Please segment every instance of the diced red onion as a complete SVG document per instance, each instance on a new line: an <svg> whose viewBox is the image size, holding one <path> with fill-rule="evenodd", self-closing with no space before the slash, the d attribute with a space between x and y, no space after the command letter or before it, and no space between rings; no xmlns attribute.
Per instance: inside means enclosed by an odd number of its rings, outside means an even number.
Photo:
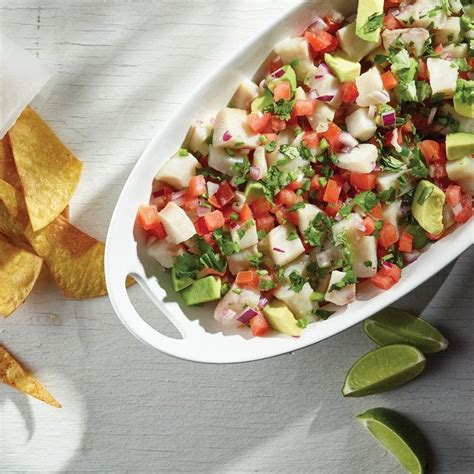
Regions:
<svg viewBox="0 0 474 474"><path fill-rule="evenodd" d="M373 105L369 105L368 110L368 117L370 118L374 118L376 113L377 107Z"/></svg>
<svg viewBox="0 0 474 474"><path fill-rule="evenodd" d="M285 73L285 72L283 68L281 68L272 73L272 75L273 77L278 78L282 77Z"/></svg>
<svg viewBox="0 0 474 474"><path fill-rule="evenodd" d="M181 206L183 205L184 201L184 199L185 191L181 191L177 192L173 192L171 195L171 199L176 205Z"/></svg>
<svg viewBox="0 0 474 474"><path fill-rule="evenodd" d="M223 312L222 317L225 320L231 320L235 318L236 314L236 312L229 308Z"/></svg>
<svg viewBox="0 0 474 474"><path fill-rule="evenodd" d="M268 303L269 302L268 298L264 297L261 297L259 301L258 306L259 309L263 309Z"/></svg>
<svg viewBox="0 0 474 474"><path fill-rule="evenodd" d="M211 209L209 207L205 206L198 206L196 210L197 216L200 217L204 216L205 215L210 213L211 211Z"/></svg>
<svg viewBox="0 0 474 474"><path fill-rule="evenodd" d="M319 75L315 75L314 78L315 79L317 80L320 79L324 77L322 74L317 74Z"/></svg>
<svg viewBox="0 0 474 474"><path fill-rule="evenodd" d="M437 111L437 107L433 107L430 111L429 116L428 114L427 124L431 124L433 121Z"/></svg>
<svg viewBox="0 0 474 474"><path fill-rule="evenodd" d="M160 189L158 190L153 192L152 195L154 197L159 197L164 195L164 189Z"/></svg>
<svg viewBox="0 0 474 474"><path fill-rule="evenodd" d="M387 91L374 91L370 92L367 96L378 104L384 104L390 101L390 97Z"/></svg>
<svg viewBox="0 0 474 474"><path fill-rule="evenodd" d="M272 250L279 253L285 253L285 250L281 249L277 247L273 247L273 249Z"/></svg>
<svg viewBox="0 0 474 474"><path fill-rule="evenodd" d="M472 71L467 73L468 75L469 80L474 80L474 72Z"/></svg>
<svg viewBox="0 0 474 474"><path fill-rule="evenodd" d="M329 28L327 24L323 19L319 17L315 17L313 22L308 28L309 31L314 32L325 31Z"/></svg>
<svg viewBox="0 0 474 474"><path fill-rule="evenodd" d="M335 95L326 94L328 95L322 95L316 98L317 100L325 102L329 102L329 101L333 100L334 96Z"/></svg>
<svg viewBox="0 0 474 474"><path fill-rule="evenodd" d="M350 190L351 186L350 185L346 180L342 186L342 190L346 193Z"/></svg>
<svg viewBox="0 0 474 474"><path fill-rule="evenodd" d="M372 171L380 171L381 169L380 165L378 164L376 164L373 169Z"/></svg>
<svg viewBox="0 0 474 474"><path fill-rule="evenodd" d="M226 142L232 139L232 135L230 134L228 130L226 130L223 135L223 141Z"/></svg>
<svg viewBox="0 0 474 474"><path fill-rule="evenodd" d="M451 61L453 58L452 54L448 52L443 52L440 56L440 58L444 60Z"/></svg>
<svg viewBox="0 0 474 474"><path fill-rule="evenodd" d="M329 67L323 62L321 62L318 67L319 70L324 74L331 74Z"/></svg>
<svg viewBox="0 0 474 474"><path fill-rule="evenodd" d="M390 144L394 147L396 151L400 152L402 149L398 142L398 130L399 129L395 128L392 133L392 138Z"/></svg>
<svg viewBox="0 0 474 474"><path fill-rule="evenodd" d="M254 180L258 180L260 176L260 170L259 168L255 166L251 166L249 172L250 177Z"/></svg>
<svg viewBox="0 0 474 474"><path fill-rule="evenodd" d="M207 184L207 188L208 194L209 196L213 196L217 191L219 189L219 185L218 184L211 181L208 181Z"/></svg>
<svg viewBox="0 0 474 474"><path fill-rule="evenodd" d="M246 324L254 317L259 313L254 309L252 308L248 308L243 312L241 313L237 319L240 323Z"/></svg>
<svg viewBox="0 0 474 474"><path fill-rule="evenodd" d="M350 133L343 131L339 134L338 140L344 145L352 149L358 145L358 142Z"/></svg>
<svg viewBox="0 0 474 474"><path fill-rule="evenodd" d="M395 111L391 111L387 112L383 112L381 116L382 120L383 126L390 126L395 125L396 121L396 115Z"/></svg>
<svg viewBox="0 0 474 474"><path fill-rule="evenodd" d="M410 263L416 260L422 254L417 250L413 250L410 252L405 252L403 255L406 262Z"/></svg>
<svg viewBox="0 0 474 474"><path fill-rule="evenodd" d="M352 149L351 147L345 146L341 149L341 153L349 153Z"/></svg>

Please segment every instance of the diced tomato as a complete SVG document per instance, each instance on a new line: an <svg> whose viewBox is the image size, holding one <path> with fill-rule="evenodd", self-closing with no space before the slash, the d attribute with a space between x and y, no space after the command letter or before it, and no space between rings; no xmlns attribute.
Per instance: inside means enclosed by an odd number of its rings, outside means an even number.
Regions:
<svg viewBox="0 0 474 474"><path fill-rule="evenodd" d="M432 163L440 160L441 154L440 148L440 144L433 140L426 140L419 142L418 147L423 157L427 163Z"/></svg>
<svg viewBox="0 0 474 474"><path fill-rule="evenodd" d="M311 178L310 189L313 190L319 190L321 187L320 180L319 182L320 176L318 175L316 175Z"/></svg>
<svg viewBox="0 0 474 474"><path fill-rule="evenodd" d="M189 211L197 209L199 205L199 198L194 196L192 196L188 193L186 193L183 197L183 201L182 208Z"/></svg>
<svg viewBox="0 0 474 474"><path fill-rule="evenodd" d="M384 223L380 233L379 239L379 243L382 247L387 248L394 244L398 240L399 236L398 235L398 231L396 226L390 223Z"/></svg>
<svg viewBox="0 0 474 474"><path fill-rule="evenodd" d="M438 44L434 49L434 53L439 55L440 54L443 52L443 46L442 44Z"/></svg>
<svg viewBox="0 0 474 474"><path fill-rule="evenodd" d="M138 210L137 219L141 227L145 230L149 230L157 227L160 222L160 220L157 208L155 206L147 205L141 205Z"/></svg>
<svg viewBox="0 0 474 474"><path fill-rule="evenodd" d="M194 176L190 179L189 186L189 194L196 197L206 193L207 192L206 183L205 177L201 175L196 175L198 176Z"/></svg>
<svg viewBox="0 0 474 474"><path fill-rule="evenodd" d="M451 206L455 206L457 204L461 202L461 195L462 197L461 187L456 184L450 184L446 190L445 194L446 196L446 203Z"/></svg>
<svg viewBox="0 0 474 474"><path fill-rule="evenodd" d="M223 215L226 222L229 222L231 219L231 215L233 215L233 214L238 217L238 212L236 212L232 206L232 204L228 204L222 208L221 207L221 211Z"/></svg>
<svg viewBox="0 0 474 474"><path fill-rule="evenodd" d="M394 89L398 84L398 82L394 74L390 71L385 71L381 76L382 81L385 89L388 90Z"/></svg>
<svg viewBox="0 0 474 474"><path fill-rule="evenodd" d="M341 93L341 98L342 102L347 103L354 103L358 96L359 95L357 87L355 83L356 82L345 82L342 84Z"/></svg>
<svg viewBox="0 0 474 474"><path fill-rule="evenodd" d="M296 116L310 116L314 114L316 107L316 100L297 100L294 105L294 109Z"/></svg>
<svg viewBox="0 0 474 474"><path fill-rule="evenodd" d="M312 148L317 148L319 145L320 139L319 141L319 136L317 132L304 132L303 141L303 142L307 147Z"/></svg>
<svg viewBox="0 0 474 474"><path fill-rule="evenodd" d="M283 67L284 64L283 63L280 57L277 56L270 61L269 66L269 73L272 73Z"/></svg>
<svg viewBox="0 0 474 474"><path fill-rule="evenodd" d="M337 22L332 19L331 16L328 15L323 18L323 19L327 26L328 27L326 31L329 33L334 33L339 29L341 28L342 24L341 22Z"/></svg>
<svg viewBox="0 0 474 474"><path fill-rule="evenodd" d="M375 229L375 223L374 221L370 216L366 216L363 220L363 224L365 228L364 234L367 235L371 235L374 233Z"/></svg>
<svg viewBox="0 0 474 474"><path fill-rule="evenodd" d="M236 285L241 287L254 288L258 288L260 279L259 276L255 270L248 270L246 271L241 271L237 273L235 281Z"/></svg>
<svg viewBox="0 0 474 474"><path fill-rule="evenodd" d="M275 215L277 220L279 224L283 224L288 221L289 222L296 225L299 223L299 218L298 213L294 212L292 212L282 207L280 207L275 211Z"/></svg>
<svg viewBox="0 0 474 474"><path fill-rule="evenodd" d="M270 123L271 117L271 113L266 113L262 114L253 112L255 113L250 113L247 117L247 123L252 131L256 133L261 133L266 130Z"/></svg>
<svg viewBox="0 0 474 474"><path fill-rule="evenodd" d="M270 212L271 208L271 204L266 198L262 197L255 200L250 203L250 207L253 213L256 217L261 217L268 214Z"/></svg>
<svg viewBox="0 0 474 474"><path fill-rule="evenodd" d="M239 218L240 222L246 222L249 220L253 219L253 215L251 209L247 203L244 203L241 208L239 212Z"/></svg>
<svg viewBox="0 0 474 474"><path fill-rule="evenodd" d="M472 215L472 197L468 194L463 194L461 198L460 205L461 203L462 208L460 212L454 214L455 221L461 224L465 223L469 220Z"/></svg>
<svg viewBox="0 0 474 474"><path fill-rule="evenodd" d="M418 61L417 78L417 79L422 80L428 80L429 78L429 74L427 66L427 63L420 58Z"/></svg>
<svg viewBox="0 0 474 474"><path fill-rule="evenodd" d="M218 228L224 226L225 222L224 216L220 210L216 210L203 216L204 221L209 232L211 232Z"/></svg>
<svg viewBox="0 0 474 474"><path fill-rule="evenodd" d="M301 188L302 185L300 181L296 181L296 180L291 182L285 187L288 189L293 190L291 191L296 191Z"/></svg>
<svg viewBox="0 0 474 474"><path fill-rule="evenodd" d="M256 227L258 231L263 230L268 233L269 232L274 228L275 224L275 220L273 216L269 214L258 217L256 217Z"/></svg>
<svg viewBox="0 0 474 474"><path fill-rule="evenodd" d="M294 126L298 125L298 117L296 113L295 107L292 108L290 119L286 120L285 122L287 126Z"/></svg>
<svg viewBox="0 0 474 474"><path fill-rule="evenodd" d="M413 249L413 235L407 232L403 232L400 237L398 244L398 247L401 252L411 252Z"/></svg>
<svg viewBox="0 0 474 474"><path fill-rule="evenodd" d="M333 180L332 178L328 180L325 190L323 198L323 201L334 204L334 203L338 202L342 187L341 184L334 179Z"/></svg>
<svg viewBox="0 0 474 474"><path fill-rule="evenodd" d="M381 220L383 217L382 207L380 202L379 202L369 211L369 215L373 217L374 219Z"/></svg>
<svg viewBox="0 0 474 474"><path fill-rule="evenodd" d="M290 83L287 81L283 81L276 84L273 93L275 103L282 99L287 101L291 99L291 90Z"/></svg>
<svg viewBox="0 0 474 474"><path fill-rule="evenodd" d="M203 236L207 234L209 234L210 231L204 219L204 216L200 216L194 223L194 226L198 235Z"/></svg>
<svg viewBox="0 0 474 474"><path fill-rule="evenodd" d="M393 30L403 28L403 26L396 18L393 14L388 14L384 16L383 24L385 29L389 30Z"/></svg>
<svg viewBox="0 0 474 474"><path fill-rule="evenodd" d="M249 321L250 327L252 331L253 336L263 336L269 331L270 327L269 323L267 321L263 315L260 312Z"/></svg>
<svg viewBox="0 0 474 474"><path fill-rule="evenodd" d="M401 127L402 132L405 134L409 134L413 132L414 123L410 120L407 120Z"/></svg>
<svg viewBox="0 0 474 474"><path fill-rule="evenodd" d="M330 146L332 151L337 152L341 150L343 146L339 140L339 137L342 130L333 122L329 122L328 129L320 134L323 137L327 140Z"/></svg>
<svg viewBox="0 0 474 474"><path fill-rule="evenodd" d="M330 33L323 31L319 31L315 33L308 31L306 31L304 35L306 39L311 46L315 52L322 54L331 52L338 48L338 41L336 37Z"/></svg>
<svg viewBox="0 0 474 474"><path fill-rule="evenodd" d="M302 202L303 198L290 189L284 188L275 196L275 201L277 205L282 205L289 208L298 202Z"/></svg>
<svg viewBox="0 0 474 474"><path fill-rule="evenodd" d="M372 173L364 173L350 172L350 184L355 187L361 190L366 191L373 189L375 187L376 179L376 175Z"/></svg>
<svg viewBox="0 0 474 474"><path fill-rule="evenodd" d="M214 268L206 267L200 271L200 277L208 276L211 275L220 276L224 276L226 272L226 270L222 271L221 272Z"/></svg>
<svg viewBox="0 0 474 474"><path fill-rule="evenodd" d="M396 128L394 129L389 131L385 133L384 138L384 146L388 147L393 146L392 144L392 140L395 132L397 135L397 143L400 145L404 144L403 143L403 134L400 128Z"/></svg>
<svg viewBox="0 0 474 474"><path fill-rule="evenodd" d="M329 203L326 207L326 212L329 216L334 217L338 213L342 206L342 202L340 201L338 201L334 203Z"/></svg>
<svg viewBox="0 0 474 474"><path fill-rule="evenodd" d="M160 239L164 239L167 235L166 231L162 222L158 222L157 226L147 231L149 235L155 236Z"/></svg>
<svg viewBox="0 0 474 474"><path fill-rule="evenodd" d="M285 129L286 127L286 123L285 121L280 119L276 116L272 115L271 118L271 129L275 132L279 132Z"/></svg>
<svg viewBox="0 0 474 474"><path fill-rule="evenodd" d="M381 269L378 271L377 275L371 278L371 282L377 287L386 290L390 288L400 280L401 274L401 269L394 264L388 262L384 262Z"/></svg>
<svg viewBox="0 0 474 474"><path fill-rule="evenodd" d="M269 133L265 132L264 135L266 139L265 143L269 143L278 139L278 135L274 133Z"/></svg>
<svg viewBox="0 0 474 474"><path fill-rule="evenodd" d="M233 188L231 186L228 181L223 181L219 186L218 190L217 191L213 197L215 196L216 199L221 207L225 206L228 203L233 200L233 199L235 195ZM210 198L209 201L210 203Z"/></svg>

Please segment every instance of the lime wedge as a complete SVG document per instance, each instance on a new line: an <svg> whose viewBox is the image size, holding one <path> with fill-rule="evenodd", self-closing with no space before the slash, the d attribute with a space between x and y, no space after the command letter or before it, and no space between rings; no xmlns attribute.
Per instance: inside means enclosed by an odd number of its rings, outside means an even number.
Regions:
<svg viewBox="0 0 474 474"><path fill-rule="evenodd" d="M386 308L364 322L364 331L375 343L383 346L391 344L408 344L414 346L424 353L433 353L445 350L448 346L448 342L444 336L434 327L424 320L405 311L395 308Z"/></svg>
<svg viewBox="0 0 474 474"><path fill-rule="evenodd" d="M426 466L426 450L424 440L422 435L418 428L409 420L400 414L392 410L385 408L372 408L356 417L369 431L397 460L410 474L421 474L425 472Z"/></svg>
<svg viewBox="0 0 474 474"><path fill-rule="evenodd" d="M347 374L342 391L343 395L349 397L359 397L388 391L404 384L418 375L422 372L425 366L426 360L422 352L411 346L399 344L380 347L371 351L360 358L351 368Z"/></svg>

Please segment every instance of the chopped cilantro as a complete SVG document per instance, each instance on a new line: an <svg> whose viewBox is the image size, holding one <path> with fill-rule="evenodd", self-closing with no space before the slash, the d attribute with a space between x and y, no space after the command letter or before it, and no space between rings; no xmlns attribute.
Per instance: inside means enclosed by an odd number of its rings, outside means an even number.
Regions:
<svg viewBox="0 0 474 474"><path fill-rule="evenodd" d="M306 319L302 318L298 319L297 319L296 323L300 328L305 329L309 323L308 322Z"/></svg>
<svg viewBox="0 0 474 474"><path fill-rule="evenodd" d="M279 101L271 103L262 109L263 112L269 112L275 115L282 120L290 120L294 104L294 100L287 101L281 98Z"/></svg>
<svg viewBox="0 0 474 474"><path fill-rule="evenodd" d="M237 185L245 183L250 170L250 163L247 157L244 157L242 162L239 162L235 163L231 166L231 170L235 172L236 176L234 177L234 181Z"/></svg>
<svg viewBox="0 0 474 474"><path fill-rule="evenodd" d="M265 144L264 148L265 147L266 152L271 153L276 149L277 142L274 140L270 142L266 144Z"/></svg>
<svg viewBox="0 0 474 474"><path fill-rule="evenodd" d="M390 187L390 188L379 193L378 194L377 196L380 202L386 203L395 201L396 197L396 190L392 187Z"/></svg>
<svg viewBox="0 0 474 474"><path fill-rule="evenodd" d="M235 151L229 148L224 148L225 153L229 156L231 157L235 157L236 155Z"/></svg>
<svg viewBox="0 0 474 474"><path fill-rule="evenodd" d="M353 284L357 283L357 279L355 273L351 270L350 269L346 271L344 276L339 282L335 283L330 287L329 291L336 291L341 289L351 284Z"/></svg>
<svg viewBox="0 0 474 474"><path fill-rule="evenodd" d="M213 235L219 248L223 255L228 256L239 252L240 250L239 245L223 235L222 229L216 229L213 233Z"/></svg>
<svg viewBox="0 0 474 474"><path fill-rule="evenodd" d="M187 149L181 148L180 148L178 152L179 156L184 157L189 155L189 153Z"/></svg>
<svg viewBox="0 0 474 474"><path fill-rule="evenodd" d="M370 267L372 266L372 262L369 260L367 260L363 262L365 267L371 268Z"/></svg>
<svg viewBox="0 0 474 474"><path fill-rule="evenodd" d="M382 13L374 13L368 17L367 21L364 25L362 29L364 34L368 34L377 30L381 28L383 24L384 14Z"/></svg>
<svg viewBox="0 0 474 474"><path fill-rule="evenodd" d="M261 240L265 238L267 236L267 232L265 230L261 229L262 230L259 230L257 234L258 234L258 238Z"/></svg>
<svg viewBox="0 0 474 474"><path fill-rule="evenodd" d="M266 278L260 278L259 284L259 288L264 291L266 291L270 290L275 287L273 280L269 277Z"/></svg>
<svg viewBox="0 0 474 474"><path fill-rule="evenodd" d="M409 162L408 167L411 171L412 175L417 178L426 178L428 175L428 169L425 164L420 154L419 150L414 150L413 156Z"/></svg>
<svg viewBox="0 0 474 474"><path fill-rule="evenodd" d="M221 273L225 272L227 264L226 260L223 256L212 251L201 255L200 260L201 263L208 267L216 270Z"/></svg>
<svg viewBox="0 0 474 474"><path fill-rule="evenodd" d="M279 147L279 152L289 160L293 160L299 157L300 155L298 149L296 147L284 144Z"/></svg>
<svg viewBox="0 0 474 474"><path fill-rule="evenodd" d="M296 271L292 271L289 275L290 286L291 288L294 292L299 293L302 289L307 280L306 278Z"/></svg>
<svg viewBox="0 0 474 474"><path fill-rule="evenodd" d="M240 240L245 236L246 230L246 229L241 227L237 230L237 234Z"/></svg>
<svg viewBox="0 0 474 474"><path fill-rule="evenodd" d="M405 164L400 160L399 160L390 155L386 155L381 157L381 168L385 171L397 171Z"/></svg>
<svg viewBox="0 0 474 474"><path fill-rule="evenodd" d="M289 232L287 238L288 241L292 241L298 239L298 235L296 231L294 230L293 230Z"/></svg>
<svg viewBox="0 0 474 474"><path fill-rule="evenodd" d="M237 221L239 219L239 215L237 213L233 212L232 212L229 217L230 217L230 220L235 221Z"/></svg>
<svg viewBox="0 0 474 474"><path fill-rule="evenodd" d="M290 211L297 211L299 209L303 209L305 207L305 203L303 202L297 202L291 206Z"/></svg>
<svg viewBox="0 0 474 474"><path fill-rule="evenodd" d="M250 255L246 257L246 258L253 267L258 269L261 265L263 262L263 253L259 252L258 253L254 255Z"/></svg>
<svg viewBox="0 0 474 474"><path fill-rule="evenodd" d="M178 256L175 261L174 270L176 278L180 279L185 278L195 278L198 271L201 270L203 266L198 256L187 253L182 253L184 254Z"/></svg>
<svg viewBox="0 0 474 474"><path fill-rule="evenodd" d="M434 190L434 186L429 186L425 187L420 195L417 200L417 202L420 206L421 205L427 200Z"/></svg>
<svg viewBox="0 0 474 474"><path fill-rule="evenodd" d="M315 316L316 316L323 320L327 320L331 315L335 313L335 311L326 310L322 309L316 309L314 312Z"/></svg>
<svg viewBox="0 0 474 474"><path fill-rule="evenodd" d="M325 296L324 293L316 291L313 291L310 296L310 300L316 302L318 302L323 301Z"/></svg>

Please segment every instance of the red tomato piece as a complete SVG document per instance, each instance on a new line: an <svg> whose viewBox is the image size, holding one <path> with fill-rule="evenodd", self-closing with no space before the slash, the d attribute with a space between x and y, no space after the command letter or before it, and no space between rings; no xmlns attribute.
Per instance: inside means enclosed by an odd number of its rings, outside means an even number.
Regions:
<svg viewBox="0 0 474 474"><path fill-rule="evenodd" d="M361 190L367 191L373 189L375 186L376 179L376 175L371 173L363 173L351 172L349 180L351 185Z"/></svg>
<svg viewBox="0 0 474 474"><path fill-rule="evenodd" d="M450 206L454 206L459 203L461 202L462 193L461 191L461 187L457 185L450 184L446 190L445 193L446 199L446 203Z"/></svg>
<svg viewBox="0 0 474 474"><path fill-rule="evenodd" d="M470 218L472 215L472 199L470 195L466 194L462 195L460 203L462 207L462 209L459 213L455 214L455 219L457 223L463 224L467 222Z"/></svg>
<svg viewBox="0 0 474 474"><path fill-rule="evenodd" d="M271 204L266 198L262 197L255 200L250 203L250 207L253 213L256 217L261 217L266 215L270 212L271 208Z"/></svg>
<svg viewBox="0 0 474 474"><path fill-rule="evenodd" d="M344 82L341 89L341 98L342 102L347 103L354 103L358 96L359 95L357 87L355 83L356 82Z"/></svg>
<svg viewBox="0 0 474 474"><path fill-rule="evenodd" d="M396 18L393 14L388 14L384 16L383 24L385 29L389 30L393 30L403 28L403 26Z"/></svg>
<svg viewBox="0 0 474 474"><path fill-rule="evenodd" d="M160 220L157 208L155 206L147 205L143 205L139 207L137 215L137 219L141 227L145 230L149 230L157 227L160 222Z"/></svg>
<svg viewBox="0 0 474 474"><path fill-rule="evenodd" d="M316 109L316 100L297 100L294 105L294 109L296 116L309 116L313 115Z"/></svg>
<svg viewBox="0 0 474 474"><path fill-rule="evenodd" d="M323 200L327 203L333 204L338 202L342 187L341 184L334 179L330 178L332 179L329 179L324 192Z"/></svg>
<svg viewBox="0 0 474 474"><path fill-rule="evenodd" d="M369 211L369 215L378 220L380 220L383 218L382 207L380 202L379 202Z"/></svg>
<svg viewBox="0 0 474 474"><path fill-rule="evenodd" d="M424 140L419 143L418 146L423 157L427 163L431 163L439 161L441 157L440 144L433 140Z"/></svg>
<svg viewBox="0 0 474 474"><path fill-rule="evenodd" d="M241 287L254 288L258 288L260 279L259 276L255 270L248 270L246 271L241 271L237 273L235 281L236 285Z"/></svg>
<svg viewBox="0 0 474 474"><path fill-rule="evenodd" d="M262 114L253 112L255 113L250 113L247 117L247 123L252 131L255 133L261 133L266 130L270 123L271 117L271 113L266 113Z"/></svg>
<svg viewBox="0 0 474 474"><path fill-rule="evenodd" d="M310 148L317 148L319 145L320 140L317 132L304 132L303 141L306 146Z"/></svg>
<svg viewBox="0 0 474 474"><path fill-rule="evenodd" d="M270 330L270 326L268 322L263 315L260 312L250 320L249 324L252 331L253 336L263 336Z"/></svg>
<svg viewBox="0 0 474 474"><path fill-rule="evenodd" d="M275 132L279 132L285 129L286 127L286 123L285 121L280 119L276 116L272 115L271 118L271 129Z"/></svg>
<svg viewBox="0 0 474 474"><path fill-rule="evenodd" d="M240 222L246 222L249 220L253 219L253 215L251 209L247 203L244 203L240 210L239 214L239 218Z"/></svg>
<svg viewBox="0 0 474 474"><path fill-rule="evenodd" d="M233 189L229 183L228 181L223 181L219 186L219 187L217 191L213 197L215 196L216 199L221 207L225 206L228 203L234 199L235 194Z"/></svg>
<svg viewBox="0 0 474 474"><path fill-rule="evenodd" d="M398 244L398 247L401 252L411 252L413 249L413 235L407 232L403 232L400 237Z"/></svg>
<svg viewBox="0 0 474 474"><path fill-rule="evenodd" d="M384 223L380 233L379 239L379 243L382 247L387 248L394 244L398 240L399 236L398 235L398 231L396 226L390 223Z"/></svg>
<svg viewBox="0 0 474 474"><path fill-rule="evenodd" d="M275 201L277 205L282 205L289 208L298 202L302 202L303 198L290 189L284 187L276 196Z"/></svg>
<svg viewBox="0 0 474 474"><path fill-rule="evenodd" d="M338 41L336 37L330 33L323 31L319 31L315 33L308 31L306 31L304 35L306 39L311 46L315 52L322 54L331 52L338 48Z"/></svg>
<svg viewBox="0 0 474 474"><path fill-rule="evenodd" d="M363 224L365 227L364 235L371 235L374 233L375 229L375 221L369 216L368 216L363 219Z"/></svg>
<svg viewBox="0 0 474 474"><path fill-rule="evenodd" d="M216 210L203 216L204 221L209 232L211 232L218 228L224 226L225 222L224 216L220 210Z"/></svg>
<svg viewBox="0 0 474 474"><path fill-rule="evenodd" d="M157 226L147 231L149 235L151 235L156 237L159 239L164 239L167 235L166 231L162 222L159 222Z"/></svg>
<svg viewBox="0 0 474 474"><path fill-rule="evenodd" d="M263 230L268 233L275 227L275 220L273 216L269 214L257 217L256 218L256 224L257 230Z"/></svg>
<svg viewBox="0 0 474 474"><path fill-rule="evenodd" d="M207 191L206 182L205 177L201 175L196 175L198 176L194 176L190 179L189 186L189 194L196 197L206 193Z"/></svg>
<svg viewBox="0 0 474 474"><path fill-rule="evenodd" d="M275 103L282 99L287 101L291 99L291 90L290 83L287 81L283 81L276 84L273 93Z"/></svg>
<svg viewBox="0 0 474 474"><path fill-rule="evenodd" d="M339 201L335 203L329 203L326 207L326 212L329 216L334 217L336 216L342 206L342 202L340 201Z"/></svg>
<svg viewBox="0 0 474 474"><path fill-rule="evenodd" d="M390 288L400 280L401 274L401 269L396 265L392 263L388 262L384 262L381 268L378 272L377 275L371 278L372 283L376 286L380 288L385 290Z"/></svg>

